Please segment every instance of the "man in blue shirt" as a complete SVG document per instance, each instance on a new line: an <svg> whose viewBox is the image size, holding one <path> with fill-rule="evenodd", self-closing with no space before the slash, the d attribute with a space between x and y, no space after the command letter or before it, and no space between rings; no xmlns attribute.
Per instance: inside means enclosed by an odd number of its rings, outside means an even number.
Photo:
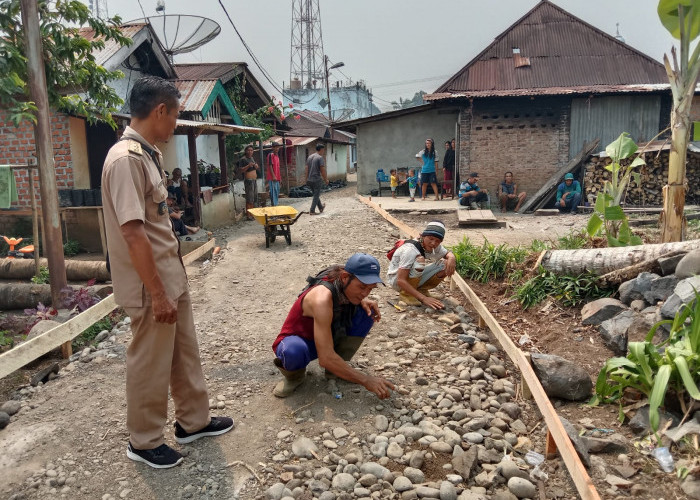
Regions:
<svg viewBox="0 0 700 500"><path fill-rule="evenodd" d="M558 186L556 198L556 207L562 212L569 210L571 214L578 214L577 208L580 204L582 193L580 184L571 173L567 173L564 177L564 181Z"/></svg>
<svg viewBox="0 0 700 500"><path fill-rule="evenodd" d="M459 194L459 204L463 206L468 206L472 209L478 210L481 207L477 204L488 201L488 190L481 190L478 185L478 173L472 171L466 181L461 183Z"/></svg>

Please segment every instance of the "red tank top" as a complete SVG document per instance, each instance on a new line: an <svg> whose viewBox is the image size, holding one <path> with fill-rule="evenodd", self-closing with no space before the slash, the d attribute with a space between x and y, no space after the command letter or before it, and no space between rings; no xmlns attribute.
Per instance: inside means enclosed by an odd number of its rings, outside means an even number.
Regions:
<svg viewBox="0 0 700 500"><path fill-rule="evenodd" d="M272 348L275 353L278 345L283 338L291 335L298 336L307 340L314 340L314 318L303 316L302 304L303 300L307 293L315 287L315 285L303 292L297 299L290 310L286 319L282 326L281 331L273 343Z"/></svg>

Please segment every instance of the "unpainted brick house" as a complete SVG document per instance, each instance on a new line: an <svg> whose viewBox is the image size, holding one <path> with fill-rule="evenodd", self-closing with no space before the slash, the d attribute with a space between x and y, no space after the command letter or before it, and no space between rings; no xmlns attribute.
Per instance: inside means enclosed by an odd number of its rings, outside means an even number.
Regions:
<svg viewBox="0 0 700 500"><path fill-rule="evenodd" d="M358 190L365 193L376 188L375 175L377 169L409 163L427 136L434 138L438 152L442 152L445 139L457 138L457 163L462 179L468 172L475 171L480 175L480 186L494 191L506 171L512 171L520 188L532 194L554 173L579 152L585 142L599 137L602 148L626 130L638 142L651 139L669 124L671 101L670 88L663 66L657 61L546 0L543 0L506 30L433 93L426 96L427 105L350 122L348 129L357 131L358 153ZM375 149L380 136L390 140L415 135L413 144L402 151L403 158L382 156L365 149L365 143L371 143ZM389 146L384 151L397 151Z"/></svg>

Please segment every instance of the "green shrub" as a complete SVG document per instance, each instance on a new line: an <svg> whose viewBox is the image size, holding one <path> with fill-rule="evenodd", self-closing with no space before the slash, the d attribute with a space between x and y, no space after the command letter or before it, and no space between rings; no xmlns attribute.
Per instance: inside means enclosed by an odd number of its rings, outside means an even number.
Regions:
<svg viewBox="0 0 700 500"><path fill-rule="evenodd" d="M521 247L513 247L503 244L496 246L485 239L483 245L479 246L474 245L465 237L462 242L451 249L455 256L457 263L456 268L458 273L465 278L484 283L492 279L499 279L505 276L510 269L512 264L523 262L528 254L528 250Z"/></svg>
<svg viewBox="0 0 700 500"><path fill-rule="evenodd" d="M562 237L558 238L557 248L564 250L571 250L583 248L589 243L589 239L583 231L577 232L573 231L568 234Z"/></svg>
<svg viewBox="0 0 700 500"><path fill-rule="evenodd" d="M9 346L13 346L14 344L14 340L12 336L11 332L10 332L6 330L0 330L0 347Z"/></svg>
<svg viewBox="0 0 700 500"><path fill-rule="evenodd" d="M537 275L516 288L515 295L523 308L527 309L538 304L548 297L556 299L565 307L575 306L592 299L609 296L614 291L598 286L598 276L592 273L585 273L575 276L559 275L540 267Z"/></svg>
<svg viewBox="0 0 700 500"><path fill-rule="evenodd" d="M41 266L38 275L36 275L31 278L31 282L37 284L45 284L49 283L49 271L48 267Z"/></svg>
<svg viewBox="0 0 700 500"><path fill-rule="evenodd" d="M81 247L79 242L75 240L68 240L63 244L64 250L64 255L69 257L77 255L81 251Z"/></svg>
<svg viewBox="0 0 700 500"><path fill-rule="evenodd" d="M669 389L677 397L684 413L687 409L686 398L700 400L700 323L700 294L696 292L696 298L691 305L684 305L676 314L673 320L665 320L658 323L651 329L644 342L630 342L628 357L618 357L609 359L600 371L595 388L597 392L589 404L595 405L601 402L609 403L619 401L620 405L619 419L622 423L625 415L622 410L623 396L629 390L639 392L649 399L649 419L652 430L656 433L659 423L659 407L663 406ZM670 338L658 344L653 343L654 334L662 324L671 324Z"/></svg>
<svg viewBox="0 0 700 500"><path fill-rule="evenodd" d="M111 330L118 320L114 321L109 315L90 326L72 341L74 348L81 349L90 344L101 331L106 330Z"/></svg>

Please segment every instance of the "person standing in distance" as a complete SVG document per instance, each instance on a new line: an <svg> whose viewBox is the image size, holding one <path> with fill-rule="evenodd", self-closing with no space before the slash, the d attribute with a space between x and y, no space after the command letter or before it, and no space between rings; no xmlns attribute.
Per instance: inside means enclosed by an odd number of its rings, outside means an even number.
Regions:
<svg viewBox="0 0 700 500"><path fill-rule="evenodd" d="M309 212L311 216L324 211L325 207L320 200L320 192L323 185L329 182L327 176L324 156L325 152L325 145L320 143L316 145L316 153L309 156L306 162L305 176L307 184L312 189L313 197L311 207ZM319 212L315 212L318 206Z"/></svg>
<svg viewBox="0 0 700 500"><path fill-rule="evenodd" d="M210 417L207 389L201 366L186 273L181 259L178 240L173 231L166 202L168 193L162 163L162 154L154 144L168 141L173 136L179 111L179 93L173 83L155 76L147 76L136 81L130 95L131 123L120 140L111 148L104 163L102 185L105 225L115 300L131 318L132 340L127 350L126 367L127 427L130 436L127 457L155 468L170 468L182 462L182 455L164 443L163 429L167 417L169 388L175 404L175 438L178 443L188 443L205 436L221 435L234 427L230 417Z"/></svg>

